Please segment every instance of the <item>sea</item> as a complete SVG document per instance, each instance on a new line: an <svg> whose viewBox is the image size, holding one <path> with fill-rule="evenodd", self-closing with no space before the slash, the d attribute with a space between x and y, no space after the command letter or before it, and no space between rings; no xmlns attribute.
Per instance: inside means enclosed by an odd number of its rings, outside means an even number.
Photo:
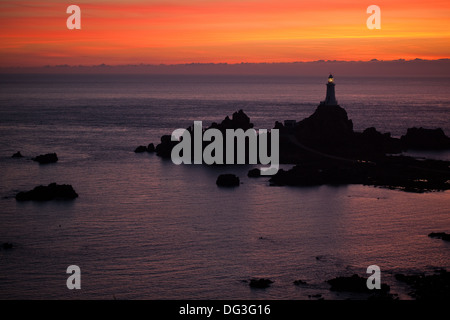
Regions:
<svg viewBox="0 0 450 320"><path fill-rule="evenodd" d="M394 279L395 274L431 273L441 269L450 270L450 243L428 237L429 232L450 232L450 192L413 193L361 185L302 187L270 187L269 177L247 178L251 165L208 166L204 165L178 165L149 153L135 154L134 150L138 145L159 144L161 136L199 121L208 126L242 109L250 118L256 129L272 129L275 121L300 120L312 114L325 95L327 74L315 77L295 76L178 75L74 74L0 74L0 243L13 243L13 249L0 249L0 299L79 299L170 300L174 299L305 300L321 297L327 300L366 299L366 295L330 291L328 279L355 274L367 277L367 266L378 265L381 271L381 282L391 286L391 293L408 301L410 288ZM345 108L357 132L370 126L399 138L409 127L441 128L450 136L450 97L448 77L336 77L336 96L341 107ZM72 185L79 197L73 201L17 202L14 197L18 192L53 183ZM216 187L216 177L224 172L240 176L241 186L232 189ZM67 267L77 265L81 272L81 289L69 290ZM407 154L420 158L450 160L450 152L426 152L412 151ZM36 155L57 152L59 160L56 164L40 165L30 159ZM268 289L252 289L247 282L254 278L268 278L274 282ZM18 150L25 158L10 158ZM304 285L294 286L294 280L306 281Z"/></svg>

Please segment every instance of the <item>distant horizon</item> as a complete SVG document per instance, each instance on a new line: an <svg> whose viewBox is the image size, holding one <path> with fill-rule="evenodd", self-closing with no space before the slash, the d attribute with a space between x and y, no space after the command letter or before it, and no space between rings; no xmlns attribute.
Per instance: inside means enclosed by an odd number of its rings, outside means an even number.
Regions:
<svg viewBox="0 0 450 320"><path fill-rule="evenodd" d="M0 67L0 74L14 74L35 73L50 74L55 73L78 74L86 73L91 74L95 73L102 74L142 74L201 75L279 75L318 76L330 73L336 73L343 76L448 76L450 72L450 58L432 59L424 59L416 58L409 60L405 59L383 60L377 59L365 60L325 60L282 62L248 62L232 63L228 62L208 63L199 62L170 64L149 64L145 63L125 64L111 64L77 65L62 64L58 65Z"/></svg>

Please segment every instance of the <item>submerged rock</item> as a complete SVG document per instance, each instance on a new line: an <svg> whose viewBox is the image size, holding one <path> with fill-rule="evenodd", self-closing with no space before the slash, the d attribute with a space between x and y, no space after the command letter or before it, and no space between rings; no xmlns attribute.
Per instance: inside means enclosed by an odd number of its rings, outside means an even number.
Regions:
<svg viewBox="0 0 450 320"><path fill-rule="evenodd" d="M239 186L240 182L239 177L233 174L222 174L217 178L216 183L219 186L228 187L232 187Z"/></svg>
<svg viewBox="0 0 450 320"><path fill-rule="evenodd" d="M17 152L12 155L12 158L22 158L23 156L20 151Z"/></svg>
<svg viewBox="0 0 450 320"><path fill-rule="evenodd" d="M41 185L36 187L32 190L24 192L19 192L15 197L17 201L47 201L55 199L74 199L78 197L78 194L76 193L71 185L59 185L55 183L52 183L47 186L43 186Z"/></svg>
<svg viewBox="0 0 450 320"><path fill-rule="evenodd" d="M32 158L32 160L40 163L41 164L45 164L54 163L58 161L58 158L56 153L50 153L48 154L40 155L34 158Z"/></svg>
<svg viewBox="0 0 450 320"><path fill-rule="evenodd" d="M270 287L270 285L274 282L269 279L262 278L258 279L251 279L249 283L249 285L251 288L264 289Z"/></svg>

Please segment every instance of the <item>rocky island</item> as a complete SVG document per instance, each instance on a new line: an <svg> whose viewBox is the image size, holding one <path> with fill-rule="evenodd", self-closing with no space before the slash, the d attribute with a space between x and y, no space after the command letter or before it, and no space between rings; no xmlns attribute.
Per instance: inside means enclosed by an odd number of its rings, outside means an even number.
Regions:
<svg viewBox="0 0 450 320"><path fill-rule="evenodd" d="M328 79L326 99L321 102L312 115L298 122L293 120L282 122L276 121L274 128L279 131L279 156L280 164L294 164L293 168L288 171L281 169L270 178L270 186L306 186L356 184L370 185L412 192L442 191L450 189L450 161L445 161L428 159L424 160L402 155L402 152L410 150L450 150L450 139L442 129L408 128L405 135L398 138L392 137L390 133L382 133L371 127L361 132L354 131L352 120L348 118L346 110L337 104L334 94L334 80L331 74ZM239 129L246 130L254 127L249 118L241 109L219 123L212 123L207 129L214 128L224 132L228 129ZM164 135L155 149L158 156L170 159L172 150L180 141L172 141L170 135ZM247 176L256 177L262 176L254 168ZM212 142L203 140L203 150ZM246 159L248 159L248 146L246 146ZM191 126L187 131L193 131Z"/></svg>

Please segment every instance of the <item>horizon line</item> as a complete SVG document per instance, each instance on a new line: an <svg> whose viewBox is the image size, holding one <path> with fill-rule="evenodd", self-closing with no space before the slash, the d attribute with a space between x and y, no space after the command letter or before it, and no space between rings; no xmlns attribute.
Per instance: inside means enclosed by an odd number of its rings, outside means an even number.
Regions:
<svg viewBox="0 0 450 320"><path fill-rule="evenodd" d="M369 60L323 60L295 61L285 62L287 61L273 62L232 62L197 62L175 63L163 63L155 64L149 63L121 64L106 64L104 63L88 65L72 65L68 64L50 65L28 66L0 66L0 69L15 69L38 68L82 68L105 67L140 67L144 66L161 67L165 66L169 67L174 66L211 65L223 66L224 65L234 66L241 65L274 65L278 64L282 65L289 64L312 63L333 63L378 62L417 62L422 61L426 62L441 61L445 61L450 60L450 58L428 59L417 58L411 59L402 59L382 60L374 58Z"/></svg>

